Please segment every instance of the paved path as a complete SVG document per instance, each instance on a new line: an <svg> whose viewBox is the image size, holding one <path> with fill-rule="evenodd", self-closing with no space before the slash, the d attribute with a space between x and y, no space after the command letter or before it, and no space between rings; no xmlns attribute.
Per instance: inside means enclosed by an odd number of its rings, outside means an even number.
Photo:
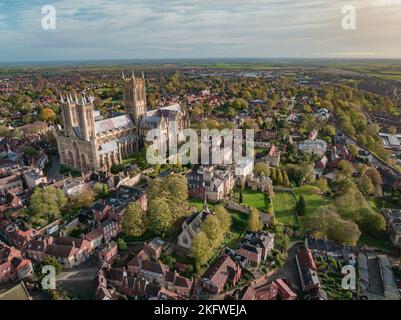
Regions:
<svg viewBox="0 0 401 320"><path fill-rule="evenodd" d="M80 269L73 269L70 271L64 271L57 275L56 279L58 282L73 281L84 281L93 280L98 272L98 268L84 268Z"/></svg>

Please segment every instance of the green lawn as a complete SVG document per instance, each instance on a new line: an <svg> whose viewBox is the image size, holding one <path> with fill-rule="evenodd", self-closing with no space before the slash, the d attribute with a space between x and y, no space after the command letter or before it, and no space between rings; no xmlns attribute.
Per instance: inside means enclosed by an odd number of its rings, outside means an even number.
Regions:
<svg viewBox="0 0 401 320"><path fill-rule="evenodd" d="M259 210L260 211L266 212L268 207L269 200L267 195L265 193L258 191L254 191L250 189L246 189L242 191L243 195L243 203L246 205L251 206Z"/></svg>
<svg viewBox="0 0 401 320"><path fill-rule="evenodd" d="M230 230L230 232L226 235L225 239L225 243L228 247L233 249L236 248L237 242L237 241L245 230L247 226L247 222L248 216L247 214L232 210L228 211L230 212L232 219L232 224Z"/></svg>
<svg viewBox="0 0 401 320"><path fill-rule="evenodd" d="M294 226L298 224L296 213L296 202L293 196L290 192L275 192L273 199L273 205L275 216L276 221L285 225Z"/></svg>
<svg viewBox="0 0 401 320"><path fill-rule="evenodd" d="M318 194L319 190L317 187L308 185L306 186L298 187L293 189L293 190L296 195L296 196L298 200L301 194L302 194L305 200L306 204L306 215L308 215L312 214L319 208L330 204L330 200L326 198L322 195Z"/></svg>
<svg viewBox="0 0 401 320"><path fill-rule="evenodd" d="M203 208L204 204L204 200L197 199L193 198L189 198L191 199L188 199L188 206L190 207L194 207L199 211L201 211ZM208 207L211 209L213 209L214 206L212 204L208 203Z"/></svg>

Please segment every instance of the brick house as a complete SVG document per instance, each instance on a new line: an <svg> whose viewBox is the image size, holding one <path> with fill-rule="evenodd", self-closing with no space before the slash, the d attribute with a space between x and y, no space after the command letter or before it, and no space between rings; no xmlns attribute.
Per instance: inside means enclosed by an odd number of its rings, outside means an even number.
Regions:
<svg viewBox="0 0 401 320"><path fill-rule="evenodd" d="M2 284L19 279L23 279L32 276L33 270L31 260L22 257L21 251L13 247L8 246L0 242L0 284Z"/></svg>
<svg viewBox="0 0 401 320"><path fill-rule="evenodd" d="M227 255L223 255L218 258L208 270L204 274L201 279L202 285L204 289L212 293L218 294L224 291L225 284L229 284L235 286L240 278L241 276L241 269L239 265L235 262Z"/></svg>

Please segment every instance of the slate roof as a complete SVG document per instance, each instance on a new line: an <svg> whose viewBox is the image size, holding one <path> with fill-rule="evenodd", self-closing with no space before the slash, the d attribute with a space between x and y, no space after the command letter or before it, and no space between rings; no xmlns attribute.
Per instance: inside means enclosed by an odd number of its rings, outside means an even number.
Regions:
<svg viewBox="0 0 401 320"><path fill-rule="evenodd" d="M98 121L95 122L95 131L96 135L99 135L116 130L119 130L129 128L134 128L135 126L133 121L130 115L123 115L116 117Z"/></svg>

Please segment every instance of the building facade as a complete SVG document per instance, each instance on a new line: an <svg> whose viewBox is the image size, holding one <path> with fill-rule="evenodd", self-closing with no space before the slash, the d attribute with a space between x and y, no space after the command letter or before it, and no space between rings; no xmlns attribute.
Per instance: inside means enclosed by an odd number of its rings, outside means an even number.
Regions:
<svg viewBox="0 0 401 320"><path fill-rule="evenodd" d="M168 139L173 134L169 130L169 124L171 120L177 123L177 130L181 129L189 124L186 115L178 104L153 110L147 111L146 94L146 82L144 76L136 79L134 74L129 78L123 77L123 101L125 113L115 117L99 120L95 119L94 101L93 97L80 96L68 94L66 98L61 96L63 128L57 136L58 149L61 163L70 167L82 170L108 170L115 164L121 164L123 159L137 151L144 145L147 132L152 129L161 129L161 139Z"/></svg>

